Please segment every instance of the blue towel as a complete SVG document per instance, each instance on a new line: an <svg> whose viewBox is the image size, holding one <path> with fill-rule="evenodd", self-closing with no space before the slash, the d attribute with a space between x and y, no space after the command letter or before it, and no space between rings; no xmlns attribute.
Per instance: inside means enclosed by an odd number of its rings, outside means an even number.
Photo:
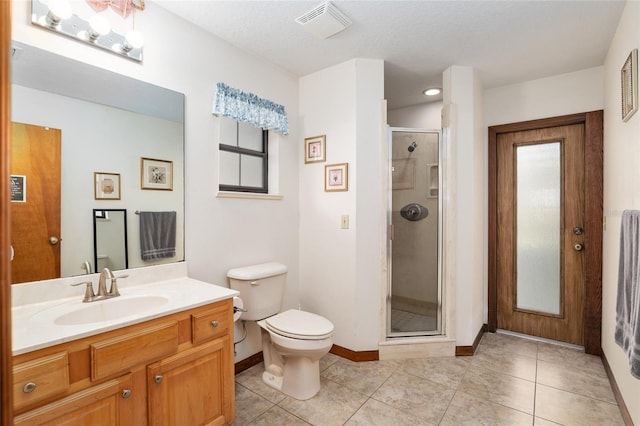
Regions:
<svg viewBox="0 0 640 426"><path fill-rule="evenodd" d="M640 211L631 211L625 210L622 215L620 238L620 253L616 311L615 341L625 352L629 360L631 374L640 380L640 251Z"/></svg>
<svg viewBox="0 0 640 426"><path fill-rule="evenodd" d="M168 212L139 212L140 220L140 243L142 260L146 261L156 259L176 257L176 211L170 211Z"/></svg>

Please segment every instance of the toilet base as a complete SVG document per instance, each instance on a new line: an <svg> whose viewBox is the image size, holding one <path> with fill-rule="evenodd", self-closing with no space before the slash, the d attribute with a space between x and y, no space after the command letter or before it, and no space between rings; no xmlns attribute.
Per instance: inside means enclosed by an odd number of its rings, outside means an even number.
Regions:
<svg viewBox="0 0 640 426"><path fill-rule="evenodd" d="M279 366L271 365L266 367L262 377L265 384L284 393L289 396L298 400L306 400L311 398L319 392L321 386L320 384L319 361L313 361L306 357L287 357L282 374L278 374L281 370Z"/></svg>

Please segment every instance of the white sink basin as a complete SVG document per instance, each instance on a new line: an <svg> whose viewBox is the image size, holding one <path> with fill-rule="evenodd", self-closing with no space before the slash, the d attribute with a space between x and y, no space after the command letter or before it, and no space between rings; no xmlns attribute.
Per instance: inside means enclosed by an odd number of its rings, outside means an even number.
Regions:
<svg viewBox="0 0 640 426"><path fill-rule="evenodd" d="M79 308L60 315L54 319L54 323L58 325L78 325L96 323L115 320L132 315L143 313L146 311L159 307L168 303L169 299L163 296L149 295L140 295L136 296L118 297L84 304Z"/></svg>

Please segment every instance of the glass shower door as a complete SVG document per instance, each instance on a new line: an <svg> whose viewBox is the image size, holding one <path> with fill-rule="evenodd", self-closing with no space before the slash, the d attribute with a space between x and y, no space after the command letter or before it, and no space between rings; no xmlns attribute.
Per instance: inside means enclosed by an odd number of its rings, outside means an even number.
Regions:
<svg viewBox="0 0 640 426"><path fill-rule="evenodd" d="M440 198L440 135L438 131L392 128L390 134L391 183L389 220L390 230L388 251L389 277L389 289L387 309L387 337L397 337L441 334L442 326L441 314L440 241L440 221L441 217Z"/></svg>

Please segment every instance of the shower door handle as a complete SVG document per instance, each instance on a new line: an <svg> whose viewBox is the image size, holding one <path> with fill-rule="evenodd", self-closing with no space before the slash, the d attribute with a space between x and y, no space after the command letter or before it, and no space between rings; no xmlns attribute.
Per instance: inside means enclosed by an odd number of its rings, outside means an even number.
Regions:
<svg viewBox="0 0 640 426"><path fill-rule="evenodd" d="M394 240L394 226L395 225L391 224L389 226L389 240L392 241Z"/></svg>

